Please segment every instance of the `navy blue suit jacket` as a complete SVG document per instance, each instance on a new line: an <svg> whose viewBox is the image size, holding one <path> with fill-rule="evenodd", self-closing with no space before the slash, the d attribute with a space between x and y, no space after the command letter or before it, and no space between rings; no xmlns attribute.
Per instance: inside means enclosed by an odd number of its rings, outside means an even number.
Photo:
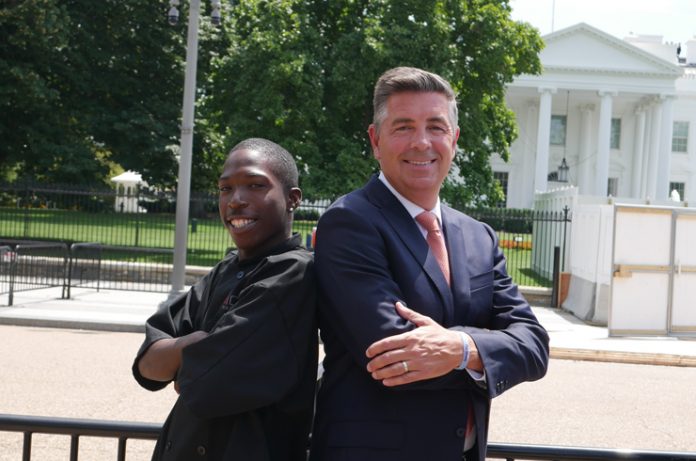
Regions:
<svg viewBox="0 0 696 461"><path fill-rule="evenodd" d="M548 336L508 275L496 236L490 227L446 206L442 206L443 229L449 254L452 286L448 285L416 223L397 198L374 176L366 186L337 200L321 218L318 225L315 265L320 286L319 321L325 349L324 376L319 392L310 460L315 461L353 460L358 461L461 460L468 406L473 404L477 428L478 459L484 460L491 399L518 383L541 378L546 372L548 361ZM367 371L366 349L377 340L416 328L396 313L394 303L399 300L447 328L467 332L476 344L485 368L486 384L475 383L467 371L454 370L438 378L390 388L373 379Z"/></svg>

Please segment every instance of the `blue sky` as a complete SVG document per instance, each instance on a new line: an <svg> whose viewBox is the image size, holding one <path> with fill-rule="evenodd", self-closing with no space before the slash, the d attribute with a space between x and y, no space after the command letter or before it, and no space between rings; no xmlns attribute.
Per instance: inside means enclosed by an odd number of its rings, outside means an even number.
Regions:
<svg viewBox="0 0 696 461"><path fill-rule="evenodd" d="M696 0L526 0L510 0L513 19L528 22L540 30L542 35L552 32L552 12L554 10L553 30L559 30L582 21L619 38L623 38L631 34L662 35L666 41L682 43L693 38L696 34Z"/></svg>

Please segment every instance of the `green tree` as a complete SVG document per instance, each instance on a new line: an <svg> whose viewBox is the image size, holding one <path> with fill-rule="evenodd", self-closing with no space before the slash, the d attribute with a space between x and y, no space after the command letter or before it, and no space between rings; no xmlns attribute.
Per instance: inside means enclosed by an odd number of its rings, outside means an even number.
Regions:
<svg viewBox="0 0 696 461"><path fill-rule="evenodd" d="M81 121L85 130L94 141L110 154L109 159L127 169L138 170L151 184L172 185L176 177L176 160L170 146L177 145L183 83L184 33L168 26L165 15L168 1L120 0L64 0L72 19L69 56L67 62L70 79L68 91L73 102L82 115Z"/></svg>
<svg viewBox="0 0 696 461"><path fill-rule="evenodd" d="M443 194L449 202L459 205L497 201L500 191L494 181L487 161L493 152L508 158L509 147L516 135L514 115L504 104L505 84L521 73L539 73L538 53L543 43L534 28L510 20L510 8L507 0L437 0L425 2L416 0L243 0L231 10L226 31L230 45L228 51L213 60L209 99L201 108L204 117L223 136L219 142L228 146L248 136L265 136L283 144L295 154L302 172L302 188L310 198L333 197L360 186L376 168L365 131L372 118L371 98L374 82L385 69L399 65L417 66L439 73L450 81L458 93L460 112L460 152L454 160L458 174L448 180Z"/></svg>
<svg viewBox="0 0 696 461"><path fill-rule="evenodd" d="M25 174L30 170L46 173L54 169L61 159L66 159L66 163L79 164L90 151L89 143L76 120L76 112L67 106L63 90L63 77L54 70L64 66L64 52L69 46L71 21L67 9L56 0L38 0L34 2L22 1L4 1L0 10L0 33L3 37L0 48L0 136L4 140L0 149L0 164L5 176L18 173Z"/></svg>
<svg viewBox="0 0 696 461"><path fill-rule="evenodd" d="M171 146L178 144L178 121L181 115L181 97L183 82L183 32L170 27L166 21L167 2L142 0L102 0L98 2L87 0L7 0L0 3L0 33L5 38L0 45L0 135L4 139L0 151L0 171L43 181L87 184L105 180L112 162L126 169L137 169L153 184L172 185L176 176L176 160Z"/></svg>

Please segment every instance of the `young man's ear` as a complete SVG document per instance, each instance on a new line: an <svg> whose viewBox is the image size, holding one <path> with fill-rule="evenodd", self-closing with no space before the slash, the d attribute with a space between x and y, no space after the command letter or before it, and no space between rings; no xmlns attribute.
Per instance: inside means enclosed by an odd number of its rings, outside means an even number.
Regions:
<svg viewBox="0 0 696 461"><path fill-rule="evenodd" d="M287 211L292 212L299 206L302 198L302 193L300 189L295 187L291 189L288 195L287 204Z"/></svg>

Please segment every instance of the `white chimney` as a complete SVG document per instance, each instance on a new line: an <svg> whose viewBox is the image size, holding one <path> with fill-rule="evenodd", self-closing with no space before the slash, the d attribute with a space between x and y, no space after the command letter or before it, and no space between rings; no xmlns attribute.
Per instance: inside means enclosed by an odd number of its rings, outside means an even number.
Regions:
<svg viewBox="0 0 696 461"><path fill-rule="evenodd" d="M686 65L696 65L696 38L693 38L685 43L686 51Z"/></svg>
<svg viewBox="0 0 696 461"><path fill-rule="evenodd" d="M657 35L634 35L623 38L625 41L664 60L666 60L675 64L678 62L677 53L677 44L669 42L663 44L663 36Z"/></svg>

